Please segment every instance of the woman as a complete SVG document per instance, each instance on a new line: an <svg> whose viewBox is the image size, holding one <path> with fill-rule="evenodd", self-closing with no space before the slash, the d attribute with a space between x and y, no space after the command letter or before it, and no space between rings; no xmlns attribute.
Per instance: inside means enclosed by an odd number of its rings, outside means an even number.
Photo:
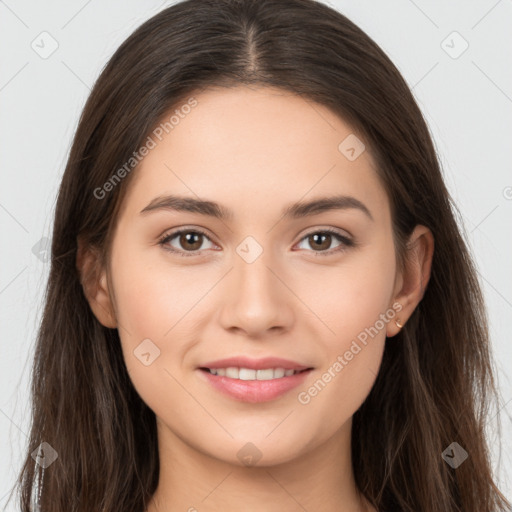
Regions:
<svg viewBox="0 0 512 512"><path fill-rule="evenodd" d="M190 0L173 5L145 23L121 45L100 76L83 111L60 188L54 223L51 270L34 362L32 427L29 453L19 479L22 510L159 512L180 510L437 511L503 511L508 504L493 482L484 429L494 386L484 305L473 262L458 229L427 126L404 80L380 48L348 19L325 5L308 0Z"/></svg>

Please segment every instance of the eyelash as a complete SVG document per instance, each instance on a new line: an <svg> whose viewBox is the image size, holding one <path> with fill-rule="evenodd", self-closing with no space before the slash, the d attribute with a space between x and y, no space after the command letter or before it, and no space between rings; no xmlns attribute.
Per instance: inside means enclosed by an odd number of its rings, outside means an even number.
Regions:
<svg viewBox="0 0 512 512"><path fill-rule="evenodd" d="M186 257L195 256L201 253L201 251L183 251L177 250L166 245L169 241L184 233L188 233L201 234L209 240L211 241L207 233L198 228L190 229L185 228L171 233L166 233L160 238L158 243L166 250L181 257ZM312 251L315 256L328 256L345 250L356 245L354 241L342 235L336 230L329 228L308 232L302 237L299 243L309 236L316 234L327 234L334 235L343 244L336 248L325 251Z"/></svg>

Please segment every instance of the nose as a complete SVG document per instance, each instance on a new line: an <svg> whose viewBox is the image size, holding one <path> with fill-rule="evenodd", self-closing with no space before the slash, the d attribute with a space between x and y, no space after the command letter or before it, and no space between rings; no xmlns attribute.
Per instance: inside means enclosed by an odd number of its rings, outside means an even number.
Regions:
<svg viewBox="0 0 512 512"><path fill-rule="evenodd" d="M252 264L245 261L236 254L234 260L234 267L227 277L222 291L223 297L220 315L220 321L223 328L230 331L244 333L247 337L259 338L267 335L270 331L274 332L286 331L290 329L294 320L293 300L297 301L292 292L290 284L286 284L286 277L267 259L264 251Z"/></svg>

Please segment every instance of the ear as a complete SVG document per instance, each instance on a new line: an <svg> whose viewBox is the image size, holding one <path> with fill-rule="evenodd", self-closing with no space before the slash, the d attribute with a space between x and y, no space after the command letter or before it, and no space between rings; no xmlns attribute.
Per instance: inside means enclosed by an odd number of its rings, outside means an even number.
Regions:
<svg viewBox="0 0 512 512"><path fill-rule="evenodd" d="M80 281L84 290L84 294L95 316L102 325L109 328L117 328L117 323L114 309L110 294L106 269L104 269L102 264L99 250L95 247L86 244L83 239L79 236L76 262L76 266L80 276Z"/></svg>
<svg viewBox="0 0 512 512"><path fill-rule="evenodd" d="M434 250L434 238L430 230L426 227L421 225L417 225L410 237L407 246L405 269L397 275L395 283L394 298L393 303L398 303L402 306L400 310L395 306L397 313L395 318L403 327L410 317L423 297L430 278L432 261ZM390 321L387 327L387 337L391 337L397 334L401 330L394 321Z"/></svg>

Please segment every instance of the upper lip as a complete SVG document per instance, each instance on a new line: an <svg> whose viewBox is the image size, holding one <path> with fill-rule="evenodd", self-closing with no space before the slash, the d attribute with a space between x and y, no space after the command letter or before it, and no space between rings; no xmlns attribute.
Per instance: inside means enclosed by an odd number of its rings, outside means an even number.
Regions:
<svg viewBox="0 0 512 512"><path fill-rule="evenodd" d="M204 363L199 367L202 368L214 369L223 368L234 367L252 369L256 370L261 369L276 368L291 369L299 371L312 368L309 366L302 365L294 361L273 357L266 357L258 359L254 359L243 356L239 356L237 357L227 358Z"/></svg>

